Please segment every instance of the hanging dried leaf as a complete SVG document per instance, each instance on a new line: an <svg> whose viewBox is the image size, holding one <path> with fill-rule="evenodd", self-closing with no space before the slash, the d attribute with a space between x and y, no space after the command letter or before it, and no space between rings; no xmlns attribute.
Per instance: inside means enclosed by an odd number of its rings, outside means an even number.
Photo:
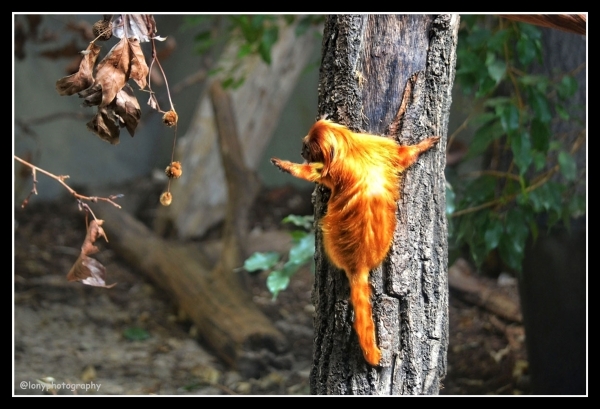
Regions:
<svg viewBox="0 0 600 409"><path fill-rule="evenodd" d="M127 84L117 93L116 99L108 106L108 110L113 110L116 116L118 117L121 127L126 127L130 135L133 137L137 126L139 123L141 116L141 111L140 106L135 96L131 87Z"/></svg>
<svg viewBox="0 0 600 409"><path fill-rule="evenodd" d="M147 42L156 35L156 24L153 16L149 14L125 14L119 16L114 20L113 27L113 35L119 38L136 38L142 42Z"/></svg>
<svg viewBox="0 0 600 409"><path fill-rule="evenodd" d="M56 83L56 88L60 96L71 95L84 90L91 86L94 82L93 73L93 68L101 48L91 43L84 52L84 56L80 64L79 69L75 74L59 79Z"/></svg>
<svg viewBox="0 0 600 409"><path fill-rule="evenodd" d="M80 98L84 98L82 105L86 107L97 106L102 102L102 87L99 83L93 86L82 91L78 94Z"/></svg>
<svg viewBox="0 0 600 409"><path fill-rule="evenodd" d="M106 273L105 267L95 259L81 254L67 275L67 280L71 282L74 281L79 281L84 284L87 285L99 287L110 288L114 287L116 283L106 285L105 279Z"/></svg>
<svg viewBox="0 0 600 409"><path fill-rule="evenodd" d="M100 219L95 219L90 222L87 230L85 239L81 249L83 254L88 255L94 254L99 251L97 247L93 244L98 238L102 237L108 242L107 237L102 227L101 227L104 221Z"/></svg>
<svg viewBox="0 0 600 409"><path fill-rule="evenodd" d="M112 102L118 92L125 85L130 66L130 50L127 39L123 39L115 45L98 65L96 73L96 82L93 86L101 85L102 89L102 100L99 107L104 107Z"/></svg>
<svg viewBox="0 0 600 409"><path fill-rule="evenodd" d="M141 89L145 88L147 84L147 79L149 71L144 55L141 48L140 43L137 39L129 39L129 46L132 51L130 55L131 61L129 76L132 79L139 85Z"/></svg>
<svg viewBox="0 0 600 409"><path fill-rule="evenodd" d="M97 135L102 139L107 141L112 144L118 144L120 131L119 124L119 119L113 110L106 107L98 107L98 113L86 125L89 130Z"/></svg>
<svg viewBox="0 0 600 409"><path fill-rule="evenodd" d="M96 73L96 81L94 86L100 85L102 88L102 101L99 105L103 107L111 103L130 77L142 88L146 87L147 82L146 78L148 74L149 70L138 40L124 38L112 48L103 60L98 65Z"/></svg>
<svg viewBox="0 0 600 409"><path fill-rule="evenodd" d="M109 288L115 287L116 283L107 286L105 280L106 272L105 268L100 262L88 256L97 252L100 250L93 244L99 237L103 237L108 241L105 233L101 226L103 222L102 220L93 220L88 227L87 233L82 246L80 255L72 267L67 275L67 280L71 282L74 281L79 281L86 285Z"/></svg>

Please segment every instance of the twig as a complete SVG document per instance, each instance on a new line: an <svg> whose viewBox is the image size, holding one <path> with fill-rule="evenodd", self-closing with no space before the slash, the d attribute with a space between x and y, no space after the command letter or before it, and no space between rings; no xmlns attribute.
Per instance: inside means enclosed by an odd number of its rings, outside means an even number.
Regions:
<svg viewBox="0 0 600 409"><path fill-rule="evenodd" d="M54 179L62 185L77 199L81 201L88 201L94 203L101 201L107 202L120 209L122 207L112 200L123 196L121 195L115 195L105 198L106 197L90 196L85 196L78 193L64 182L64 180L70 177L67 175L55 175L26 161L15 155L14 154L14 159L31 168L32 170L34 186L29 196L23 201L22 207L25 207L31 194L37 194L36 183L37 185L36 174L38 171ZM88 208L90 208L86 205L84 206Z"/></svg>

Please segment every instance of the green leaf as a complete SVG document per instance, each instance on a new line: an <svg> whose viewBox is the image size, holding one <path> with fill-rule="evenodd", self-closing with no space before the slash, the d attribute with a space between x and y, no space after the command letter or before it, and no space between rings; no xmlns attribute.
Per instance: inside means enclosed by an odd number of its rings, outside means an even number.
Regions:
<svg viewBox="0 0 600 409"><path fill-rule="evenodd" d="M487 252L489 252L497 247L499 243L504 230L502 221L495 217L490 218L484 234L485 246Z"/></svg>
<svg viewBox="0 0 600 409"><path fill-rule="evenodd" d="M486 28L483 28L479 26L475 26L470 34L467 38L467 44L473 48L480 48L487 43L492 35L490 30Z"/></svg>
<svg viewBox="0 0 600 409"><path fill-rule="evenodd" d="M252 52L252 45L248 43L245 43L241 45L238 51L237 56L238 58L242 58L248 55Z"/></svg>
<svg viewBox="0 0 600 409"><path fill-rule="evenodd" d="M130 341L140 341L148 339L150 336L149 332L139 327L129 327L124 330L122 334L124 338Z"/></svg>
<svg viewBox="0 0 600 409"><path fill-rule="evenodd" d="M559 212L562 206L561 191L562 189L554 182L547 182L537 188L531 191L528 196L533 209L536 212L540 212L544 211L549 212Z"/></svg>
<svg viewBox="0 0 600 409"><path fill-rule="evenodd" d="M530 101L529 101L536 116L540 121L546 123L551 121L552 117L550 108L549 103L545 95L535 89L531 89L530 96Z"/></svg>
<svg viewBox="0 0 600 409"><path fill-rule="evenodd" d="M518 271L521 271L526 241L529 234L528 221L523 212L520 208L515 208L508 211L506 216L505 223L506 234L502 236L498 247L501 258L512 268Z"/></svg>
<svg viewBox="0 0 600 409"><path fill-rule="evenodd" d="M490 77L494 80L496 84L500 82L504 77L506 70L507 66L505 61L496 59L495 58L487 64L488 73Z"/></svg>
<svg viewBox="0 0 600 409"><path fill-rule="evenodd" d="M531 124L531 130L532 144L533 148L541 152L546 153L549 148L550 138L551 134L549 124L543 122L536 118L533 118Z"/></svg>
<svg viewBox="0 0 600 409"><path fill-rule="evenodd" d="M576 92L578 88L578 84L575 78L569 75L565 75L557 86L557 92L560 98L567 99L573 96Z"/></svg>
<svg viewBox="0 0 600 409"><path fill-rule="evenodd" d="M501 123L503 128L507 133L511 133L519 128L519 111L517 107L511 102L508 106L498 106L496 110L497 114L499 114Z"/></svg>
<svg viewBox="0 0 600 409"><path fill-rule="evenodd" d="M511 35L511 31L507 29L502 29L495 32L489 39L485 44L486 48L490 51L493 51L498 53L502 53L505 44L509 39Z"/></svg>
<svg viewBox="0 0 600 409"><path fill-rule="evenodd" d="M566 121L570 119L570 115L563 106L557 103L556 105L555 103L555 109L558 114L560 117L562 119Z"/></svg>
<svg viewBox="0 0 600 409"><path fill-rule="evenodd" d="M467 206L460 206L463 208L473 205L478 205L493 199L496 185L496 179L491 176L485 175L475 179L469 183L465 189L463 201Z"/></svg>
<svg viewBox="0 0 600 409"><path fill-rule="evenodd" d="M264 30L259 46L258 51L262 58L267 64L271 64L271 51L272 47L276 42L278 38L278 26L273 26Z"/></svg>
<svg viewBox="0 0 600 409"><path fill-rule="evenodd" d="M269 275L266 282L268 290L273 294L272 300L275 300L280 291L284 290L288 287L290 280L289 276L283 272L278 270L273 270Z"/></svg>
<svg viewBox="0 0 600 409"><path fill-rule="evenodd" d="M541 170L545 168L546 164L546 158L547 160L546 154L536 151L532 151L532 157L536 172Z"/></svg>
<svg viewBox="0 0 600 409"><path fill-rule="evenodd" d="M279 260L280 256L278 252L268 252L264 253L256 252L249 257L249 258L245 260L243 268L248 272L252 272L260 270L267 270L272 268Z"/></svg>
<svg viewBox="0 0 600 409"><path fill-rule="evenodd" d="M577 169L576 163L572 155L565 151L560 151L558 157L558 161L562 175L569 181L574 181L577 175L576 171Z"/></svg>
<svg viewBox="0 0 600 409"><path fill-rule="evenodd" d="M474 261L479 268L482 265L488 253L484 236L481 232L485 231L485 226L487 225L490 218L490 212L487 208L477 212L468 218L469 222L468 227L470 231L470 234L466 236L467 241L469 245L470 251Z"/></svg>
<svg viewBox="0 0 600 409"><path fill-rule="evenodd" d="M290 249L289 256L289 261L294 263L301 264L306 262L313 258L315 250L315 238L314 234L308 234L301 239Z"/></svg>
<svg viewBox="0 0 600 409"><path fill-rule="evenodd" d="M293 242L297 242L299 241L307 235L312 233L309 233L303 230L294 230L289 232Z"/></svg>
<svg viewBox="0 0 600 409"><path fill-rule="evenodd" d="M307 230L311 230L313 226L314 220L313 215L305 215L307 216L292 215L292 214L285 217L282 221L282 223L287 223L292 224L296 226L301 227Z"/></svg>
<svg viewBox="0 0 600 409"><path fill-rule="evenodd" d="M465 158L466 159L470 159L483 153L491 142L496 139L503 135L503 130L499 120L495 120L488 123L478 129L477 130L474 135L473 140L469 146L469 150Z"/></svg>
<svg viewBox="0 0 600 409"><path fill-rule="evenodd" d="M489 76L482 77L479 82L479 88L477 91L475 96L478 98L485 96L493 90L496 85L496 81L493 79L488 75Z"/></svg>
<svg viewBox="0 0 600 409"><path fill-rule="evenodd" d="M511 147L515 163L519 168L520 175L524 175L528 168L532 162L531 143L528 132L521 132L520 134L514 135L511 139Z"/></svg>
<svg viewBox="0 0 600 409"><path fill-rule="evenodd" d="M537 54L536 53L535 43L528 38L520 37L517 41L516 48L519 61L526 67L533 61Z"/></svg>
<svg viewBox="0 0 600 409"><path fill-rule="evenodd" d="M229 78L225 78L222 82L222 86L225 90L226 89L230 87L231 87L234 81L235 80L231 77L227 77Z"/></svg>
<svg viewBox="0 0 600 409"><path fill-rule="evenodd" d="M537 39L541 39L541 30L536 27L536 26L526 23L519 22L518 24L519 30L520 30L522 35L526 37L534 40Z"/></svg>
<svg viewBox="0 0 600 409"><path fill-rule="evenodd" d="M490 112L484 112L473 117L473 119L469 123L473 126L481 126L488 123L497 117L498 116L494 113Z"/></svg>

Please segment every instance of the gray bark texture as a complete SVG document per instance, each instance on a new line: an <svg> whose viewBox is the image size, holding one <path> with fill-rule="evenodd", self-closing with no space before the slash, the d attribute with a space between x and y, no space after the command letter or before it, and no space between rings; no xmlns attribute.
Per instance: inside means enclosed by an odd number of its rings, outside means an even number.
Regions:
<svg viewBox="0 0 600 409"><path fill-rule="evenodd" d="M373 314L376 326L378 344L383 354L379 367L370 367L364 359L352 326L353 311L349 301L349 284L344 272L331 266L322 248L322 236L317 223L327 210L328 189L318 185L313 195L316 225L316 267L313 300L315 307L315 345L310 383L312 394L403 395L437 394L446 371L448 334L447 228L445 212L445 152L450 102L455 70L458 15L343 15L329 17L325 23L320 74L318 113L355 131L388 136L405 145L414 144L429 136L442 136L437 146L423 155L404 175L397 214L398 222L391 250L381 266L371 272Z"/></svg>

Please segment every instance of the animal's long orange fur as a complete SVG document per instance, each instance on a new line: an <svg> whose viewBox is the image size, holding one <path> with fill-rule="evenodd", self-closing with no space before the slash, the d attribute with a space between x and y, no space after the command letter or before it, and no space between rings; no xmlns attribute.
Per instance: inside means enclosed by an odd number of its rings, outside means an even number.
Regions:
<svg viewBox="0 0 600 409"><path fill-rule="evenodd" d="M335 266L344 270L350 282L351 300L355 312L354 327L366 361L373 366L378 365L381 358L381 350L377 347L370 297L369 273L385 259L391 245L396 224L396 204L400 197L399 186L401 173L418 159L419 155L436 144L440 137L428 138L415 145L401 146L392 140L381 136L353 132L342 125L323 119L316 122L303 140L302 156L307 160L302 165L272 157L271 162L281 170L308 181L323 184L331 190L327 213L320 222L326 255Z"/></svg>

